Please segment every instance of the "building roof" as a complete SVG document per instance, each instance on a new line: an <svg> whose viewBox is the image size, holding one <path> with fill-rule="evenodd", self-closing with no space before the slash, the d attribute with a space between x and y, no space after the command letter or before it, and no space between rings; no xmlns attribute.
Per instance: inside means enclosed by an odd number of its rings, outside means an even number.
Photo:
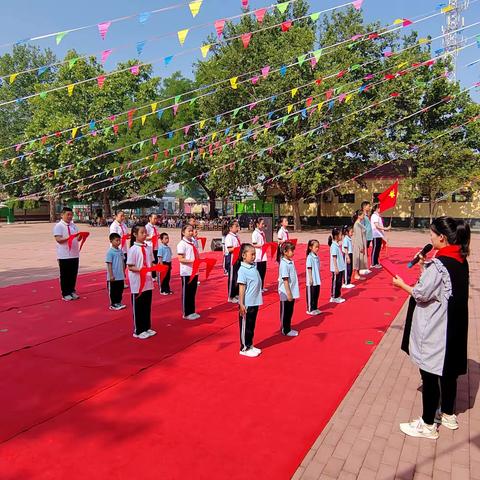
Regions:
<svg viewBox="0 0 480 480"><path fill-rule="evenodd" d="M408 164L405 162L397 162L393 161L377 169L362 176L361 179L393 179L402 178L408 175Z"/></svg>

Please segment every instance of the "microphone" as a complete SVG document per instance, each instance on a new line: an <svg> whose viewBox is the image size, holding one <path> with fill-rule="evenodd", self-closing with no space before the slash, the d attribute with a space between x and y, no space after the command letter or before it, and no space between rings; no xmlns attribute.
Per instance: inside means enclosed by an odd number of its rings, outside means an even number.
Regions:
<svg viewBox="0 0 480 480"><path fill-rule="evenodd" d="M407 264L408 268L412 268L415 265L420 261L420 256L421 256L425 257L433 248L433 244L428 244L424 246L424 248Z"/></svg>

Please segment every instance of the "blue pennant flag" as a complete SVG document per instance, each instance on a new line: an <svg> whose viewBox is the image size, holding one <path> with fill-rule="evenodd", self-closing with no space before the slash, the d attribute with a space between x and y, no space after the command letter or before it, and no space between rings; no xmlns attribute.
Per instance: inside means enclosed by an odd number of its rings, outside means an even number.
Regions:
<svg viewBox="0 0 480 480"><path fill-rule="evenodd" d="M163 115L164 111L163 109L159 109L157 112L157 115L158 119L161 119Z"/></svg>
<svg viewBox="0 0 480 480"><path fill-rule="evenodd" d="M221 122L222 115L221 117L221 115L217 115L216 118L216 122L217 124Z"/></svg>
<svg viewBox="0 0 480 480"><path fill-rule="evenodd" d="M164 58L164 62L165 66L169 65L173 58L173 55L169 56L168 56Z"/></svg>
<svg viewBox="0 0 480 480"><path fill-rule="evenodd" d="M231 129L231 127L227 127L225 130L225 135L228 135Z"/></svg>
<svg viewBox="0 0 480 480"><path fill-rule="evenodd" d="M280 72L281 76L285 76L287 68L286 66L281 66L280 68Z"/></svg>
<svg viewBox="0 0 480 480"><path fill-rule="evenodd" d="M143 24L144 23L148 20L151 14L151 12L143 12L138 15L138 21Z"/></svg>
<svg viewBox="0 0 480 480"><path fill-rule="evenodd" d="M95 121L93 120L92 119L89 123L89 128L91 131L95 130Z"/></svg>
<svg viewBox="0 0 480 480"><path fill-rule="evenodd" d="M171 131L167 133L169 139L172 139L174 134L173 131Z"/></svg>
<svg viewBox="0 0 480 480"><path fill-rule="evenodd" d="M137 42L136 47L136 48L138 55L141 55L145 46L146 42L146 40L144 40Z"/></svg>
<svg viewBox="0 0 480 480"><path fill-rule="evenodd" d="M43 66L38 68L37 76L40 76L48 70L50 68L47 66Z"/></svg>

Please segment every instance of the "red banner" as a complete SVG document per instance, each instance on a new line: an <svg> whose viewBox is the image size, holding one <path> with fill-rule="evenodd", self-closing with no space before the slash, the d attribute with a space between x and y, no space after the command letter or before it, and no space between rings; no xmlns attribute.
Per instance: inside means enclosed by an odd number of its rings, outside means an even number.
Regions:
<svg viewBox="0 0 480 480"><path fill-rule="evenodd" d="M261 251L261 255L262 253L261 259L270 249L270 253L271 259L275 258L277 252L278 244L275 242L268 242L263 245Z"/></svg>
<svg viewBox="0 0 480 480"><path fill-rule="evenodd" d="M189 283L194 279L198 272L201 264L204 263L206 264L206 278L207 280L216 263L216 259L214 258L207 258L201 259L197 258L194 262L192 266L192 273L189 280Z"/></svg>

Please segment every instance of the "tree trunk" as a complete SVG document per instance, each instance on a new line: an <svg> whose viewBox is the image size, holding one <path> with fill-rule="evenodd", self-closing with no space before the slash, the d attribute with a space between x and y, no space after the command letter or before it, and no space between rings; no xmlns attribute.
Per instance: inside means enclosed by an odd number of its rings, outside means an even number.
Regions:
<svg viewBox="0 0 480 480"><path fill-rule="evenodd" d="M222 216L226 216L227 212L227 200L224 196L222 199Z"/></svg>
<svg viewBox="0 0 480 480"><path fill-rule="evenodd" d="M53 197L49 197L49 221L53 223L56 222L56 199Z"/></svg>
<svg viewBox="0 0 480 480"><path fill-rule="evenodd" d="M415 228L415 199L411 199L410 204L410 222L409 226L411 229Z"/></svg>
<svg viewBox="0 0 480 480"><path fill-rule="evenodd" d="M217 217L216 206L216 196L209 196L209 207L210 219L213 219Z"/></svg>
<svg viewBox="0 0 480 480"><path fill-rule="evenodd" d="M109 193L110 192L106 191L102 193L103 211L104 209L103 214L104 218L108 218L112 216L111 206L109 197Z"/></svg>
<svg viewBox="0 0 480 480"><path fill-rule="evenodd" d="M301 225L300 212L299 201L298 199L290 202L293 208L294 226L294 231L296 232L300 232L301 230Z"/></svg>
<svg viewBox="0 0 480 480"><path fill-rule="evenodd" d="M316 215L317 217L317 221L316 219L317 226L321 226L322 208L322 195L318 196L316 201L317 209Z"/></svg>

